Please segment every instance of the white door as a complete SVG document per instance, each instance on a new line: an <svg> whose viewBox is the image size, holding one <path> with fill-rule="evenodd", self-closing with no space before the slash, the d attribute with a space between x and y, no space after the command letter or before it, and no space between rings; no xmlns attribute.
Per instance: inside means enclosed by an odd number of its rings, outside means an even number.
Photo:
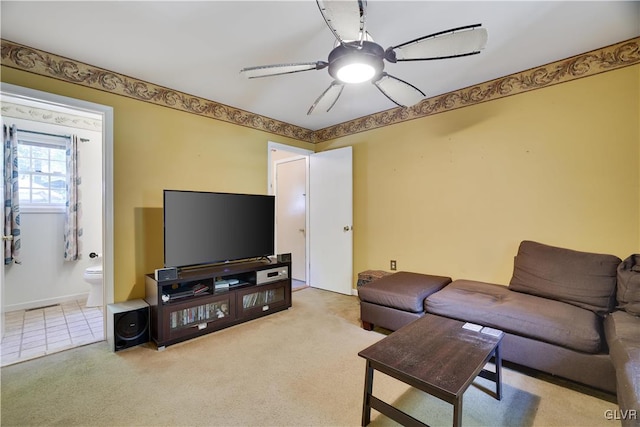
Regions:
<svg viewBox="0 0 640 427"><path fill-rule="evenodd" d="M298 158L294 160L284 160L276 163L276 176L275 181L276 189L277 247L277 253L291 253L292 259L292 279L306 282L306 158Z"/></svg>
<svg viewBox="0 0 640 427"><path fill-rule="evenodd" d="M353 256L353 245L352 222L353 218L352 161L352 147L347 147L310 155L309 181L310 179L309 220L310 269L309 286L350 295L352 294Z"/></svg>

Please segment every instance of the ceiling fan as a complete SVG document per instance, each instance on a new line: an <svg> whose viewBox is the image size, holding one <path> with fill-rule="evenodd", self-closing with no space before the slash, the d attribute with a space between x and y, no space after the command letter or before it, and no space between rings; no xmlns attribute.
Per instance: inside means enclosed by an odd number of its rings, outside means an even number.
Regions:
<svg viewBox="0 0 640 427"><path fill-rule="evenodd" d="M249 78L265 77L328 68L328 72L334 79L330 86L317 98L308 111L307 115L321 111L328 112L336 103L345 85L370 81L388 98L399 106L411 106L420 102L426 96L421 90L407 82L384 72L384 61L393 62L444 59L479 54L487 42L487 31L478 24L455 28L421 37L386 49L374 42L366 29L366 0L315 0L327 25L336 38L335 46L328 56L328 61L324 61L245 67L240 73Z"/></svg>

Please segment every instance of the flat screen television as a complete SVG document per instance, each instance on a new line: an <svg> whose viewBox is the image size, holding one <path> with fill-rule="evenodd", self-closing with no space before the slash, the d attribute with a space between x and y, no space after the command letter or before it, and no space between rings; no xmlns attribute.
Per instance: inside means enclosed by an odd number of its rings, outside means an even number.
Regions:
<svg viewBox="0 0 640 427"><path fill-rule="evenodd" d="M274 252L275 208L275 196L192 191L164 190L163 200L164 230L164 266L182 268L271 256Z"/></svg>

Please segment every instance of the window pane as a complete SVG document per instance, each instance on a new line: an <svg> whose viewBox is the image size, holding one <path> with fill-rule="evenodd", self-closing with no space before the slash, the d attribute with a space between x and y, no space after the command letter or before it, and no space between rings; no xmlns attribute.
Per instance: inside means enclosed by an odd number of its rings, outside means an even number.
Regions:
<svg viewBox="0 0 640 427"><path fill-rule="evenodd" d="M30 189L28 188L20 188L19 191L19 197L20 201L30 201Z"/></svg>
<svg viewBox="0 0 640 427"><path fill-rule="evenodd" d="M51 152L51 160L54 161L59 161L66 162L66 158L65 155L66 151L63 149L52 149Z"/></svg>
<svg viewBox="0 0 640 427"><path fill-rule="evenodd" d="M61 204L65 204L66 202L66 190L64 189L61 190L57 189L52 189L51 192L51 203Z"/></svg>
<svg viewBox="0 0 640 427"><path fill-rule="evenodd" d="M50 164L50 172L54 174L66 174L66 162L56 161L51 161Z"/></svg>
<svg viewBox="0 0 640 427"><path fill-rule="evenodd" d="M38 146L32 146L32 156L35 158L44 159L48 159L49 157L49 148L42 147Z"/></svg>
<svg viewBox="0 0 640 427"><path fill-rule="evenodd" d="M25 158L26 156L27 160L30 156L30 147L29 145L19 144L18 147L18 154L19 158Z"/></svg>
<svg viewBox="0 0 640 427"><path fill-rule="evenodd" d="M19 177L19 188L22 189L30 189L31 187L31 176L29 175L23 175Z"/></svg>
<svg viewBox="0 0 640 427"><path fill-rule="evenodd" d="M49 194L48 190L44 189L42 189L34 188L31 193L31 202L33 203L37 203L41 204L45 203L48 204L49 202Z"/></svg>
<svg viewBox="0 0 640 427"><path fill-rule="evenodd" d="M50 188L53 190L66 190L66 177L54 176L50 178Z"/></svg>
<svg viewBox="0 0 640 427"><path fill-rule="evenodd" d="M48 160L37 159L33 159L33 163L34 171L36 172L49 173L49 164Z"/></svg>
<svg viewBox="0 0 640 427"><path fill-rule="evenodd" d="M32 186L35 188L48 188L49 186L49 176L45 175L35 174L33 175Z"/></svg>
<svg viewBox="0 0 640 427"><path fill-rule="evenodd" d="M19 155L18 162L18 170L21 171L30 171L30 160L27 156L27 158L21 157Z"/></svg>

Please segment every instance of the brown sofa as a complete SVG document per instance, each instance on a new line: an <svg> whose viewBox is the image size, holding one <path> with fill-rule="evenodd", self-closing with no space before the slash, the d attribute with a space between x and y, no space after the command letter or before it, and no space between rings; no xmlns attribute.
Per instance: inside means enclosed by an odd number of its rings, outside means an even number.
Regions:
<svg viewBox="0 0 640 427"><path fill-rule="evenodd" d="M506 333L503 342L503 359L521 365L617 394L620 413L616 414L624 425L640 425L640 267L633 256L623 262L616 256L575 251L523 240L515 258L513 276L508 286L468 280L456 280L438 287L433 285L435 276L426 276L430 284L424 292L424 311L407 311L417 304L404 301L404 306L398 305L396 292L408 286L406 282L413 282L413 294L422 297L416 276L407 276L406 272L384 277L359 289L363 327L370 329L375 325L394 330L426 312L501 329ZM633 268L639 268L638 274L633 273ZM384 299L380 298L381 292L387 295Z"/></svg>

